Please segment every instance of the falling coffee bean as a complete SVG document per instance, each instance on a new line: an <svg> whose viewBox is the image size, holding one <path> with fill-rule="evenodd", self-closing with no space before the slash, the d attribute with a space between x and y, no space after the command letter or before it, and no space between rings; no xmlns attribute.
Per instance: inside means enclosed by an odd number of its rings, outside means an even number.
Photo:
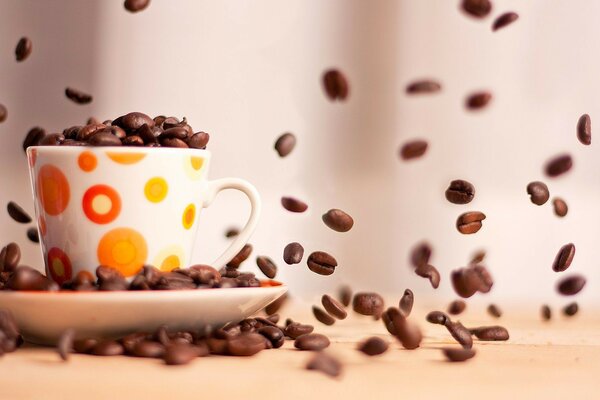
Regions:
<svg viewBox="0 0 600 400"><path fill-rule="evenodd" d="M466 107L471 110L477 110L485 108L488 105L492 98L492 94L488 92L483 91L481 92L476 92L468 96L466 100Z"/></svg>
<svg viewBox="0 0 600 400"><path fill-rule="evenodd" d="M264 256L258 256L256 260L257 265L261 271L261 272L270 279L276 278L275 277L277 273L277 267L273 261L268 257Z"/></svg>
<svg viewBox="0 0 600 400"><path fill-rule="evenodd" d="M296 144L296 138L293 134L288 132L281 135L276 141L274 147L279 156L283 158L287 156L291 153L294 148Z"/></svg>
<svg viewBox="0 0 600 400"><path fill-rule="evenodd" d="M583 114L579 119L577 125L577 135L578 139L582 144L587 145L591 145L591 117L587 114Z"/></svg>
<svg viewBox="0 0 600 400"><path fill-rule="evenodd" d="M23 61L29 57L32 51L32 42L29 38L25 37L22 37L18 42L16 47L15 50L16 61L19 62Z"/></svg>
<svg viewBox="0 0 600 400"><path fill-rule="evenodd" d="M329 254L325 252L321 251L315 251L309 255L307 260L307 264L310 270L318 274L323 275L329 275L333 274L338 264L335 258Z"/></svg>
<svg viewBox="0 0 600 400"><path fill-rule="evenodd" d="M511 24L516 21L519 17L517 13L513 12L506 12L496 18L492 26L492 31L496 31L505 27Z"/></svg>
<svg viewBox="0 0 600 400"><path fill-rule="evenodd" d="M147 8L150 3L150 0L125 0L124 3L124 8L128 11L133 13L141 11Z"/></svg>
<svg viewBox="0 0 600 400"><path fill-rule="evenodd" d="M571 296L576 294L580 292L584 287L586 283L586 279L580 275L571 275L560 280L557 285L557 291L561 294L567 296Z"/></svg>
<svg viewBox="0 0 600 400"><path fill-rule="evenodd" d="M92 96L86 93L85 93L73 88L67 87L65 90L65 94L67 98L78 104L87 104L92 102L93 98Z"/></svg>
<svg viewBox="0 0 600 400"><path fill-rule="evenodd" d="M344 101L348 97L349 93L349 85L347 80L343 73L336 69L330 69L324 73L323 78L323 83L325 91L328 97L332 101L337 101L335 100Z"/></svg>
<svg viewBox="0 0 600 400"><path fill-rule="evenodd" d="M464 180L453 180L450 184L445 193L445 196L448 201L454 204L466 204L470 203L473 199L475 194L475 189L473 185L469 182Z"/></svg>
<svg viewBox="0 0 600 400"><path fill-rule="evenodd" d="M399 309L405 317L409 316L412 310L414 302L414 296L413 292L409 289L405 289L404 293L399 302Z"/></svg>
<svg viewBox="0 0 600 400"><path fill-rule="evenodd" d="M73 351L73 343L75 335L75 329L68 329L62 333L57 343L57 350L59 355L62 360L67 361L69 356L69 353Z"/></svg>
<svg viewBox="0 0 600 400"><path fill-rule="evenodd" d="M438 311L432 311L427 314L426 319L429 322L433 324L445 325L450 319L449 318L444 312Z"/></svg>
<svg viewBox="0 0 600 400"><path fill-rule="evenodd" d="M469 298L477 292L486 293L490 291L493 285L493 280L489 272L483 265L472 265L471 266L452 271L451 276L451 282L456 293L463 298Z"/></svg>
<svg viewBox="0 0 600 400"><path fill-rule="evenodd" d="M2 104L0 104L0 123L4 122L6 120L8 112L7 111L7 107Z"/></svg>
<svg viewBox="0 0 600 400"><path fill-rule="evenodd" d="M563 308L563 314L568 317L573 316L579 311L579 307L577 303L575 302L574 302L567 305Z"/></svg>
<svg viewBox="0 0 600 400"><path fill-rule="evenodd" d="M321 299L321 304L330 315L338 319L342 320L347 317L347 313L345 309L344 310L344 305L339 302L330 296L325 294Z"/></svg>
<svg viewBox="0 0 600 400"><path fill-rule="evenodd" d="M297 213L301 213L306 211L308 207L308 205L304 202L298 199L291 197L282 197L281 199L281 203L283 207L287 210L291 212Z"/></svg>
<svg viewBox="0 0 600 400"><path fill-rule="evenodd" d="M484 326L470 329L471 334L472 334L480 340L485 341L505 341L509 339L509 333L507 329L501 326Z"/></svg>
<svg viewBox="0 0 600 400"><path fill-rule="evenodd" d="M447 310L449 314L453 315L457 315L462 313L466 308L466 304L464 301L460 300L453 300L448 306Z"/></svg>
<svg viewBox="0 0 600 400"><path fill-rule="evenodd" d="M389 346L387 342L379 337L371 337L358 344L357 349L363 353L369 356L375 356L383 354L387 351Z"/></svg>
<svg viewBox="0 0 600 400"><path fill-rule="evenodd" d="M311 333L309 334L302 335L295 339L294 343L294 347L300 350L319 351L329 347L331 341L324 335L316 333Z"/></svg>
<svg viewBox="0 0 600 400"><path fill-rule="evenodd" d="M313 305L312 309L314 317L320 322L324 324L329 326L334 324L335 322L335 318L334 318L326 312L320 308Z"/></svg>
<svg viewBox="0 0 600 400"><path fill-rule="evenodd" d="M306 370L313 370L321 372L329 376L334 377L338 377L342 372L342 364L336 359L329 355L324 352L317 352L308 362L306 365Z"/></svg>
<svg viewBox="0 0 600 400"><path fill-rule="evenodd" d="M393 326L393 330L396 334L395 336L400 342L403 347L408 350L413 350L419 347L423 337L421 331L418 326L414 324L404 317L398 309L392 307L387 310L388 316Z"/></svg>
<svg viewBox="0 0 600 400"><path fill-rule="evenodd" d="M430 245L426 242L422 242L413 247L410 258L411 264L415 267L419 267L419 266L428 264L431 256L432 250Z"/></svg>
<svg viewBox="0 0 600 400"><path fill-rule="evenodd" d="M29 215L24 209L14 202L10 201L7 205L7 210L10 217L15 221L19 223L29 223L33 220Z"/></svg>
<svg viewBox="0 0 600 400"><path fill-rule="evenodd" d="M442 351L447 360L451 362L463 362L468 360L474 357L476 353L475 349L471 349L448 347L443 347Z"/></svg>
<svg viewBox="0 0 600 400"><path fill-rule="evenodd" d="M546 164L545 171L547 176L552 177L556 177L563 174L567 172L571 169L573 164L572 157L568 154L564 154L557 156L552 159Z"/></svg>
<svg viewBox="0 0 600 400"><path fill-rule="evenodd" d="M16 243L12 242L5 246L4 246L0 252L0 272L13 272L17 267L21 258L21 252L19 247Z"/></svg>
<svg viewBox="0 0 600 400"><path fill-rule="evenodd" d="M382 313L381 318L384 325L386 329L391 335L395 336L398 334L397 333L393 324L392 319L391 319L395 312L395 307L391 307Z"/></svg>
<svg viewBox="0 0 600 400"><path fill-rule="evenodd" d="M502 316L502 312L500 308L495 304L490 304L487 308L487 312L492 316L496 318L500 318Z"/></svg>
<svg viewBox="0 0 600 400"><path fill-rule="evenodd" d="M232 338L228 340L227 348L230 354L236 356L252 356L265 349L265 337L257 333L244 333Z"/></svg>
<svg viewBox="0 0 600 400"><path fill-rule="evenodd" d="M34 243L39 243L39 238L38 229L36 228L28 228L27 233L27 235L28 239Z"/></svg>
<svg viewBox="0 0 600 400"><path fill-rule="evenodd" d="M350 305L352 298L352 290L348 285L344 285L339 288L338 295L338 297L341 303L346 307Z"/></svg>
<svg viewBox="0 0 600 400"><path fill-rule="evenodd" d="M237 237L235 236L239 235L239 229L235 228L228 228L225 233L225 236L228 238Z"/></svg>
<svg viewBox="0 0 600 400"><path fill-rule="evenodd" d="M445 326L450 334L452 335L455 340L465 348L470 349L473 344L473 340L470 331L463 325L459 322L453 322L448 319L445 324Z"/></svg>
<svg viewBox="0 0 600 400"><path fill-rule="evenodd" d="M22 145L24 152L28 147L38 145L43 138L46 134L46 132L43 128L39 127L34 127L30 129L25 138Z"/></svg>
<svg viewBox="0 0 600 400"><path fill-rule="evenodd" d="M441 86L439 82L432 80L419 80L411 83L406 87L406 92L409 94L418 94L433 93L441 91Z"/></svg>
<svg viewBox="0 0 600 400"><path fill-rule="evenodd" d="M548 201L550 194L547 185L542 182L535 181L528 184L526 190L530 197L531 202L539 206L544 204Z"/></svg>
<svg viewBox="0 0 600 400"><path fill-rule="evenodd" d="M548 321L550 320L552 316L552 312L549 306L547 305L543 305L541 308L541 312L542 320L544 321Z"/></svg>
<svg viewBox="0 0 600 400"><path fill-rule="evenodd" d="M457 219L456 226L458 231L463 234L473 234L477 232L481 229L482 225L482 221L486 219L486 217L484 213L476 211L462 213Z"/></svg>
<svg viewBox="0 0 600 400"><path fill-rule="evenodd" d="M553 271L560 272L564 271L569 268L573 260L575 253L575 247L573 243L569 243L561 247L557 255L556 256L552 266Z"/></svg>
<svg viewBox="0 0 600 400"><path fill-rule="evenodd" d="M303 257L304 253L304 249L301 244L296 242L292 242L285 246L283 254L283 258L287 265L291 265L300 263Z"/></svg>
<svg viewBox="0 0 600 400"><path fill-rule="evenodd" d="M420 266L415 269L415 273L420 276L429 279L430 282L433 288L436 289L438 288L440 281L440 275L438 271L435 267L431 265L426 264Z"/></svg>
<svg viewBox="0 0 600 400"><path fill-rule="evenodd" d="M252 252L253 248L251 244L246 244L237 254L234 258L227 263L227 266L230 267L234 268L238 268L242 262L243 262L249 257Z"/></svg>
<svg viewBox="0 0 600 400"><path fill-rule="evenodd" d="M418 158L424 155L428 147L428 143L424 140L416 139L418 140L413 140L408 142L401 146L399 153L401 158L404 160L410 160Z"/></svg>
<svg viewBox="0 0 600 400"><path fill-rule="evenodd" d="M472 16L478 18L482 18L487 16L491 12L492 8L492 3L488 0L463 0L461 6L463 11Z"/></svg>
<svg viewBox="0 0 600 400"><path fill-rule="evenodd" d="M347 232L353 227L354 221L352 217L343 211L339 209L331 209L322 215L322 219L326 226L333 230L337 232Z"/></svg>
<svg viewBox="0 0 600 400"><path fill-rule="evenodd" d="M477 264L481 263L485 259L486 253L484 250L477 250L473 255L470 261L469 260L469 264Z"/></svg>
<svg viewBox="0 0 600 400"><path fill-rule="evenodd" d="M555 215L559 217L563 217L567 215L568 211L568 206L566 202L562 199L557 197L553 199L553 206Z"/></svg>
<svg viewBox="0 0 600 400"><path fill-rule="evenodd" d="M379 294L370 292L363 292L361 293L355 293L353 300L353 310L358 313L362 315L373 316L380 316L384 309L384 299Z"/></svg>

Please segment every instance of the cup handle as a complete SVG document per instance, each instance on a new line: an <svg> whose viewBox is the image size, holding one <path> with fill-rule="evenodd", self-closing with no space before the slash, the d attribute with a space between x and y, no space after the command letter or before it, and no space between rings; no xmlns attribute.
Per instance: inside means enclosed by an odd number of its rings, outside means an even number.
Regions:
<svg viewBox="0 0 600 400"><path fill-rule="evenodd" d="M258 192L254 186L245 180L237 178L225 178L207 182L207 186L205 192L203 200L203 207L208 207L220 191L228 189L234 189L243 192L249 199L251 206L250 215L243 229L225 251L210 265L217 269L219 269L232 259L244 246L248 241L257 224L261 209L261 201Z"/></svg>

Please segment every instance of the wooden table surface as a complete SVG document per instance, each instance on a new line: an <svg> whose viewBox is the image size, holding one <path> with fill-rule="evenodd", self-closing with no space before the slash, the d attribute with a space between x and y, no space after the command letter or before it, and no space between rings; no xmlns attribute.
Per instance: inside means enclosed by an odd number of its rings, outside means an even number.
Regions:
<svg viewBox="0 0 600 400"><path fill-rule="evenodd" d="M455 343L444 328L424 322L425 310L415 310L410 318L419 323L426 336L420 349L410 351L402 349L396 341L385 332L381 323L366 317L352 315L330 327L320 324L307 314L308 305L284 312L288 316L297 316L299 321L315 323L316 332L327 334L333 342L328 351L344 363L344 371L340 378L334 379L317 372L304 370L304 366L312 354L294 349L290 340L282 349L265 351L249 358L218 356L199 358L186 366L166 367L161 361L128 357L99 357L84 355L73 355L68 362L62 362L53 349L27 346L0 359L0 399L205 399L210 397L221 399L285 398L298 399L326 398L337 399L535 399L600 399L600 314L588 310L570 319L558 316L548 323L542 323L536 313L513 315L507 312L498 321L480 312L474 318L468 313L459 319L467 326L501 324L509 329L512 338L507 342L476 342L477 357L464 363L450 363L444 360L439 347ZM372 335L380 335L391 343L390 349L382 356L370 358L355 350L357 341Z"/></svg>

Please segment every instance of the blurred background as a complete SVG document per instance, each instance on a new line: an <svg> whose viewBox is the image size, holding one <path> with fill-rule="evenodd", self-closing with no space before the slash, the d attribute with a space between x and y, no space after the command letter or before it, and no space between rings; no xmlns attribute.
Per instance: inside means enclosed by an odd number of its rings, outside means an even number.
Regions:
<svg viewBox="0 0 600 400"><path fill-rule="evenodd" d="M538 308L540 301L559 306L571 299L560 299L553 287L560 276L550 268L560 246L573 241L578 251L568 273L583 273L589 282L577 300L583 305L600 301L600 270L597 253L600 228L600 158L595 145L585 147L576 140L575 127L581 113L600 118L600 82L599 1L495 0L491 16L479 21L460 13L457 0L399 0L393 1L329 0L247 1L153 0L147 10L133 15L125 11L121 0L0 0L0 102L8 107L8 119L0 125L0 202L3 207L12 199L33 214L26 160L20 145L28 130L38 124L50 132L85 122L91 115L103 121L131 111L187 117L194 129L211 133L212 178L239 176L257 185L264 203L262 219L251 241L255 253L241 268L259 273L254 261L257 255L269 255L279 266L278 278L289 285L293 296L309 300L346 282L357 290L375 290L398 296L409 286L418 299L443 304L455 298L449 279L450 270L465 265L476 250L487 250L486 264L496 280L491 293L474 295L473 302L499 301ZM243 224L249 209L245 199L237 193L223 193L201 216L201 230L194 261L209 263L228 245L225 229ZM314 250L325 250L336 257L340 266L329 278L311 273L304 263L288 267L282 260L283 247L293 240L305 246L305 258ZM408 263L410 248L424 239L435 249L431 262L443 274L440 288L434 291L428 281L415 275ZM27 226L16 224L5 212L0 213L0 244L17 241L24 251L23 263L42 268L40 249L25 238ZM563 219L554 216L551 201L540 207L531 204L524 188L532 180L545 180L553 196L563 197L569 205L569 214ZM345 102L329 102L322 89L321 76L330 67L340 68L350 80L350 98ZM447 203L443 193L452 179L466 179L476 186L475 200L466 206ZM354 217L355 227L345 234L332 231L323 224L320 216L330 208L341 208ZM454 226L457 215L472 209L488 215L477 235L460 235ZM565 151L575 157L572 171L556 179L545 178L542 168L548 159ZM399 146L413 137L429 140L429 149L423 158L404 163L397 155ZM421 78L436 78L444 88L438 95L406 96L406 84ZM465 95L481 88L495 95L488 109L476 113L464 111ZM272 145L283 132L293 132L299 142L287 158L279 158ZM33 39L33 53L26 62L16 63L14 47L22 35ZM295 196L310 204L304 214L292 214L281 207L280 196ZM519 21L493 34L490 23L506 10L520 13ZM77 105L63 96L67 85L94 95L90 105Z"/></svg>

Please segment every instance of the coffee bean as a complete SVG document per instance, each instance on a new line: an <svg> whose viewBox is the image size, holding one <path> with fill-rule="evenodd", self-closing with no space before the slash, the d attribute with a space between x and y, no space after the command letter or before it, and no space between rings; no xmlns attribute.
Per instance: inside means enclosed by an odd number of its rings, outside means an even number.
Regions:
<svg viewBox="0 0 600 400"><path fill-rule="evenodd" d="M398 309L392 307L388 309L387 313L392 323L396 338L400 341L401 345L406 349L411 350L415 349L419 347L423 337L421 332L417 325L414 324L409 321L402 314Z"/></svg>
<svg viewBox="0 0 600 400"><path fill-rule="evenodd" d="M256 260L256 262L259 268L264 275L271 279L275 278L275 277L277 273L277 267L273 261L268 257L264 256L258 256Z"/></svg>
<svg viewBox="0 0 600 400"><path fill-rule="evenodd" d="M56 283L45 276L38 271L28 266L18 266L10 277L6 285L9 289L14 290L41 291L58 291L59 287Z"/></svg>
<svg viewBox="0 0 600 400"><path fill-rule="evenodd" d="M329 326L334 324L335 322L335 318L334 318L319 307L313 306L312 309L314 317L320 322L324 324Z"/></svg>
<svg viewBox="0 0 600 400"><path fill-rule="evenodd" d="M390 315L394 315L394 307L391 307L382 313L381 318L387 331L392 335L396 336L397 334Z"/></svg>
<svg viewBox="0 0 600 400"><path fill-rule="evenodd" d="M85 339L75 340L73 342L73 347L74 351L78 353L87 354L91 353L93 349L96 345L99 342L95 339L89 338Z"/></svg>
<svg viewBox="0 0 600 400"><path fill-rule="evenodd" d="M287 265L291 265L300 263L303 257L304 249L302 245L296 242L292 242L285 246L283 253L283 258Z"/></svg>
<svg viewBox="0 0 600 400"><path fill-rule="evenodd" d="M456 293L463 298L468 298L477 292L486 293L490 291L493 285L493 280L486 268L480 265L471 265L471 266L452 271L451 276L452 285Z"/></svg>
<svg viewBox="0 0 600 400"><path fill-rule="evenodd" d="M497 17L493 23L492 28L493 31L496 31L509 25L516 21L519 17L517 13L513 12L507 12Z"/></svg>
<svg viewBox="0 0 600 400"><path fill-rule="evenodd" d="M40 146L58 146L62 144L65 140L65 138L63 134L59 133L51 133L42 138L39 143Z"/></svg>
<svg viewBox="0 0 600 400"><path fill-rule="evenodd" d="M10 201L7 205L7 210L10 217L15 221L21 223L30 223L32 220L28 213L24 209L14 202Z"/></svg>
<svg viewBox="0 0 600 400"><path fill-rule="evenodd" d="M122 345L115 341L109 340L105 340L107 341L102 341L96 344L93 348L91 352L93 355L102 356L115 356L124 354L124 349Z"/></svg>
<svg viewBox="0 0 600 400"><path fill-rule="evenodd" d="M149 3L150 5L150 0L125 0L124 3L124 8L128 11L133 13L141 11L148 7Z"/></svg>
<svg viewBox="0 0 600 400"><path fill-rule="evenodd" d="M153 341L148 340L144 340L136 343L132 350L132 354L137 357L156 358L160 358L164 356L165 352L165 347L160 343Z"/></svg>
<svg viewBox="0 0 600 400"><path fill-rule="evenodd" d="M319 251L315 251L309 255L307 260L307 264L310 270L318 274L323 275L329 275L333 274L338 264L334 257L329 254L325 252Z"/></svg>
<svg viewBox="0 0 600 400"><path fill-rule="evenodd" d="M321 372L329 376L334 377L338 377L342 372L342 364L338 360L327 354L323 352L317 352L308 362L306 365L306 370L313 370Z"/></svg>
<svg viewBox="0 0 600 400"><path fill-rule="evenodd" d="M360 293L355 293L353 300L353 310L358 313L362 315L375 316L380 316L384 309L384 300L379 294L370 292L364 292Z"/></svg>
<svg viewBox="0 0 600 400"><path fill-rule="evenodd" d="M321 297L321 302L326 311L331 315L338 319L342 320L347 317L347 313L345 309L344 310L344 305L339 302L330 296L325 294Z"/></svg>
<svg viewBox="0 0 600 400"><path fill-rule="evenodd" d="M16 243L12 242L1 249L0 253L0 272L4 271L7 272L13 272L17 267L21 258L21 252L19 247Z"/></svg>
<svg viewBox="0 0 600 400"><path fill-rule="evenodd" d="M553 199L553 201L554 213L559 217L563 217L567 215L568 211L568 206L566 202L562 199L557 197Z"/></svg>
<svg viewBox="0 0 600 400"><path fill-rule="evenodd" d="M276 313L285 303L287 301L288 297L287 293L286 293L265 307L265 311L268 315L272 315Z"/></svg>
<svg viewBox="0 0 600 400"><path fill-rule="evenodd" d="M566 277L559 281L557 285L557 291L561 294L567 296L575 295L581 291L586 284L586 280L583 276L579 275L572 275L567 277Z"/></svg>
<svg viewBox="0 0 600 400"><path fill-rule="evenodd" d="M197 132L188 139L186 143L191 148L202 149L206 148L210 138L209 134L205 132Z"/></svg>
<svg viewBox="0 0 600 400"><path fill-rule="evenodd" d="M573 316L578 312L579 308L578 304L575 302L573 302L567 305L563 308L563 312L565 316Z"/></svg>
<svg viewBox="0 0 600 400"><path fill-rule="evenodd" d="M347 80L343 73L336 69L331 69L326 71L323 75L323 83L325 91L328 97L332 101L344 101L348 97L349 93L349 85Z"/></svg>
<svg viewBox="0 0 600 400"><path fill-rule="evenodd" d="M79 129L76 134L76 139L82 141L87 141L92 136L96 133L101 131L107 128L107 126L103 124L89 124Z"/></svg>
<svg viewBox="0 0 600 400"><path fill-rule="evenodd" d="M447 309L448 313L452 315L457 315L462 313L466 308L466 304L464 301L460 300L453 300L449 305Z"/></svg>
<svg viewBox="0 0 600 400"><path fill-rule="evenodd" d="M413 292L409 289L405 289L404 293L399 302L399 308L402 313L405 317L409 316L412 310L414 301L414 296Z"/></svg>
<svg viewBox="0 0 600 400"><path fill-rule="evenodd" d="M471 334L475 335L479 340L486 341L505 341L509 339L509 333L505 327L499 326L487 326L483 327L479 327L470 329Z"/></svg>
<svg viewBox="0 0 600 400"><path fill-rule="evenodd" d="M561 247L559 251L556 256L552 266L553 271L560 272L564 271L569 268L573 260L575 253L575 247L573 243L569 243Z"/></svg>
<svg viewBox="0 0 600 400"><path fill-rule="evenodd" d="M431 284L434 289L438 288L440 281L440 275L437 269L433 266L427 264L419 266L415 269L415 273L421 277L428 278Z"/></svg>
<svg viewBox="0 0 600 400"><path fill-rule="evenodd" d="M458 231L463 234L473 234L477 232L481 229L482 225L482 221L486 219L486 217L484 213L476 211L462 213L457 219L456 226Z"/></svg>
<svg viewBox="0 0 600 400"><path fill-rule="evenodd" d="M29 38L25 37L22 37L18 42L16 47L15 50L16 61L19 62L23 61L29 57L32 51L32 42Z"/></svg>
<svg viewBox="0 0 600 400"><path fill-rule="evenodd" d="M487 16L491 12L492 6L490 0L462 0L462 10L471 16L478 18L482 18Z"/></svg>
<svg viewBox="0 0 600 400"><path fill-rule="evenodd" d="M544 321L548 321L550 320L552 316L552 312L549 306L547 305L543 305L541 308L541 312L542 320Z"/></svg>
<svg viewBox="0 0 600 400"><path fill-rule="evenodd" d="M88 141L90 145L95 146L122 146L121 140L109 131L105 130L102 130L95 133L90 137Z"/></svg>
<svg viewBox="0 0 600 400"><path fill-rule="evenodd" d="M120 339L120 343L123 345L125 352L129 354L133 354L134 348L137 344L147 339L149 335L145 333L138 332L136 333L132 333Z"/></svg>
<svg viewBox="0 0 600 400"><path fill-rule="evenodd" d="M363 353L369 356L373 356L380 355L386 352L389 346L387 342L379 337L371 337L358 344L357 349Z"/></svg>
<svg viewBox="0 0 600 400"><path fill-rule="evenodd" d="M27 235L28 239L34 243L39 243L39 238L38 229L36 228L28 228L27 233Z"/></svg>
<svg viewBox="0 0 600 400"><path fill-rule="evenodd" d="M401 146L399 154L403 160L409 160L413 159L418 158L424 155L428 147L428 143L424 140L417 139L407 142Z"/></svg>
<svg viewBox="0 0 600 400"><path fill-rule="evenodd" d="M438 92L441 90L441 86L439 82L432 80L419 80L410 83L406 88L406 92L409 94L423 94L428 93L426 94Z"/></svg>
<svg viewBox="0 0 600 400"><path fill-rule="evenodd" d="M125 115L119 117L112 122L112 124L120 127L128 131L135 131L141 128L145 123L149 128L153 128L155 124L154 120L147 115L143 113L139 112L132 112Z"/></svg>
<svg viewBox="0 0 600 400"><path fill-rule="evenodd" d="M469 265L482 263L485 258L486 254L487 253L483 250L477 250L473 255L470 261L469 260Z"/></svg>
<svg viewBox="0 0 600 400"><path fill-rule="evenodd" d="M283 345L285 341L285 337L283 332L280 328L272 326L265 326L260 328L259 328L257 332L262 335L270 341L273 348L279 348Z"/></svg>
<svg viewBox="0 0 600 400"><path fill-rule="evenodd" d="M122 141L122 145L127 146L144 146L144 142L142 138L141 137L136 135L131 135L133 136L125 137Z"/></svg>
<svg viewBox="0 0 600 400"><path fill-rule="evenodd" d="M448 361L453 362L463 362L468 360L474 357L477 352L473 349L458 348L450 347L443 347L442 350L444 355Z"/></svg>
<svg viewBox="0 0 600 400"><path fill-rule="evenodd" d="M453 180L450 184L445 193L445 196L448 201L454 204L466 204L470 203L473 199L475 194L475 189L473 185L469 182L464 180Z"/></svg>
<svg viewBox="0 0 600 400"><path fill-rule="evenodd" d="M466 107L471 110L478 110L484 108L488 105L492 98L492 94L485 91L476 92L469 95L466 100Z"/></svg>
<svg viewBox="0 0 600 400"><path fill-rule="evenodd" d="M552 177L556 177L567 172L571 169L573 164L572 157L568 154L563 154L558 156L557 156L552 159L546 164L545 171L547 176Z"/></svg>
<svg viewBox="0 0 600 400"><path fill-rule="evenodd" d="M188 148L188 145L183 140L175 138L162 138L160 139L160 143L163 147L184 148Z"/></svg>
<svg viewBox="0 0 600 400"><path fill-rule="evenodd" d="M326 348L330 345L330 340L324 335L316 333L311 333L309 334L302 335L295 339L294 343L294 347L300 350L318 351L322 350Z"/></svg>
<svg viewBox="0 0 600 400"><path fill-rule="evenodd" d="M296 144L296 138L293 134L288 132L281 135L276 141L274 147L279 156L283 158L290 154L294 148Z"/></svg>
<svg viewBox="0 0 600 400"><path fill-rule="evenodd" d="M473 344L473 340L470 331L459 322L453 322L448 319L445 324L445 326L450 334L452 335L455 340L465 348L470 349Z"/></svg>
<svg viewBox="0 0 600 400"><path fill-rule="evenodd" d="M492 316L496 318L500 318L502 316L502 312L500 308L495 304L490 304L487 308L488 313Z"/></svg>
<svg viewBox="0 0 600 400"><path fill-rule="evenodd" d="M160 290L181 290L196 289L196 285L193 280L193 279L188 276L172 271L161 274L159 279L155 286L155 289ZM102 286L100 286L100 290L102 290Z"/></svg>
<svg viewBox="0 0 600 400"><path fill-rule="evenodd" d="M310 325L302 324L295 322L293 322L285 327L284 332L285 335L293 339L295 339L302 335L313 333L314 327Z"/></svg>
<svg viewBox="0 0 600 400"><path fill-rule="evenodd" d="M579 119L577 125L577 135L578 139L582 144L587 145L591 145L591 117L587 114L583 114Z"/></svg>
<svg viewBox="0 0 600 400"><path fill-rule="evenodd" d="M164 352L163 359L166 365L184 365L189 363L197 357L198 355L196 348L194 346L187 344L178 343L176 344L171 344L166 347Z"/></svg>
<svg viewBox="0 0 600 400"><path fill-rule="evenodd" d="M73 343L75 335L75 329L68 329L62 333L57 343L57 350L59 355L62 360L67 361L69 356L69 353L73 351Z"/></svg>
<svg viewBox="0 0 600 400"><path fill-rule="evenodd" d="M226 230L225 235L228 238L237 237L235 236L239 235L239 229L237 228L231 227Z"/></svg>
<svg viewBox="0 0 600 400"><path fill-rule="evenodd" d="M164 130L160 136L161 140L166 138L183 140L187 138L188 131L185 128L177 126Z"/></svg>
<svg viewBox="0 0 600 400"><path fill-rule="evenodd" d="M290 212L301 213L307 210L308 206L307 204L302 201L301 200L290 197L282 197L281 199L281 203L284 208Z"/></svg>
<svg viewBox="0 0 600 400"><path fill-rule="evenodd" d="M352 298L352 290L348 285L344 285L339 288L338 295L338 297L341 303L346 307L350 305Z"/></svg>
<svg viewBox="0 0 600 400"><path fill-rule="evenodd" d="M46 134L46 132L43 128L39 127L34 127L30 129L25 138L22 145L24 151L29 147L38 145L43 138Z"/></svg>
<svg viewBox="0 0 600 400"><path fill-rule="evenodd" d="M428 264L432 251L430 246L427 242L423 242L418 244L412 249L410 258L411 262L414 267L419 267L419 266Z"/></svg>
<svg viewBox="0 0 600 400"><path fill-rule="evenodd" d="M238 268L242 262L246 260L250 255L252 252L253 248L251 244L246 244L237 254L234 258L227 263L228 268L229 267Z"/></svg>
<svg viewBox="0 0 600 400"><path fill-rule="evenodd" d="M78 104L88 104L92 102L93 98L91 95L85 93L73 88L67 87L65 90L65 94L67 98Z"/></svg>
<svg viewBox="0 0 600 400"><path fill-rule="evenodd" d="M2 104L0 104L0 123L4 122L6 120L8 112L7 111L7 107Z"/></svg>
<svg viewBox="0 0 600 400"><path fill-rule="evenodd" d="M544 204L548 201L550 194L547 185L542 182L535 181L528 184L526 189L528 194L530 195L531 202L539 206Z"/></svg>
<svg viewBox="0 0 600 400"><path fill-rule="evenodd" d="M337 232L346 232L350 230L353 226L354 222L352 217L343 211L338 209L331 209L322 215L322 219L326 226L333 230Z"/></svg>
<svg viewBox="0 0 600 400"><path fill-rule="evenodd" d="M426 319L429 322L433 324L445 325L449 319L449 318L444 312L438 311L432 311L427 314Z"/></svg>
<svg viewBox="0 0 600 400"><path fill-rule="evenodd" d="M228 350L231 355L238 356L252 356L265 349L265 337L259 334L255 333L244 333L232 338L228 339Z"/></svg>

